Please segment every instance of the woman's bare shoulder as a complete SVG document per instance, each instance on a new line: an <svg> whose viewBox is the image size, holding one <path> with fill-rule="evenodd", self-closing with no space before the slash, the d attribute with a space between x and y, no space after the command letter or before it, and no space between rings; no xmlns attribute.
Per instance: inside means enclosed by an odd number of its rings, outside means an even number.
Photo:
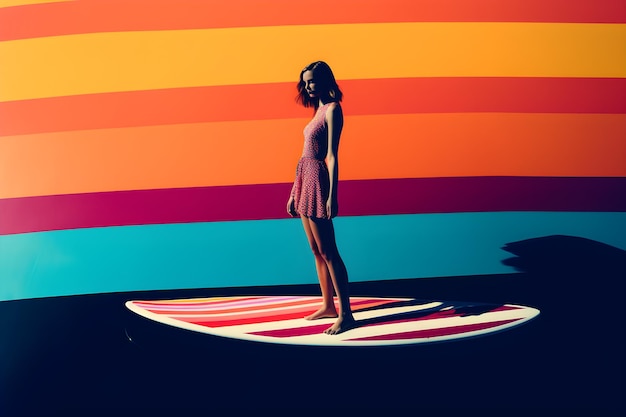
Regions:
<svg viewBox="0 0 626 417"><path fill-rule="evenodd" d="M342 117L342 109L340 103L336 102L331 102L328 106L326 110L326 117L329 118L335 118Z"/></svg>

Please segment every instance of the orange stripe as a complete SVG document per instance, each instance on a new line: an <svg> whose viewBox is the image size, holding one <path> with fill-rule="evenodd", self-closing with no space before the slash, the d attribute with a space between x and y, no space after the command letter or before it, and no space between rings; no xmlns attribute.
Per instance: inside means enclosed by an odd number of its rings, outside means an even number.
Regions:
<svg viewBox="0 0 626 417"><path fill-rule="evenodd" d="M38 4L47 3L56 3L60 2L75 1L73 0L2 0L0 3L0 8L5 8L18 6L22 6Z"/></svg>
<svg viewBox="0 0 626 417"><path fill-rule="evenodd" d="M346 137L342 144L342 162L350 179L476 176L626 176L624 157L626 153L626 115L526 114L439 114L435 115L361 117L346 127Z"/></svg>
<svg viewBox="0 0 626 417"><path fill-rule="evenodd" d="M230 122L71 132L5 137L0 142L0 178L10 179L1 182L0 198L104 191L291 182L301 149L302 131L306 119ZM409 178L467 176L626 176L626 167L623 156L626 152L626 115L520 114L420 114L347 117L341 148L341 179Z"/></svg>
<svg viewBox="0 0 626 417"><path fill-rule="evenodd" d="M273 0L269 1L243 0L188 2L177 0L83 0L25 7L0 9L0 40L5 40L100 32L185 29L266 26L298 24L364 23L379 22L486 22L495 21L518 22L565 22L622 23L626 21L626 7L622 0L597 0L580 3L569 0L509 0L505 2L497 0L341 0L316 0L314 8L308 2L295 2L291 0Z"/></svg>
<svg viewBox="0 0 626 417"><path fill-rule="evenodd" d="M326 44L324 59L331 61L338 76L344 80L414 77L539 77L626 78L626 57L623 53L626 25L584 24L485 23L403 23L281 26L277 27L107 33L52 37L0 43L0 56L14 58L3 60L0 69L0 102L73 95L188 87L215 86L292 82L304 64L320 53L302 46L302 39L316 39L316 45ZM407 39L429 39L411 53L407 53ZM372 56L378 58L372 66Z"/></svg>

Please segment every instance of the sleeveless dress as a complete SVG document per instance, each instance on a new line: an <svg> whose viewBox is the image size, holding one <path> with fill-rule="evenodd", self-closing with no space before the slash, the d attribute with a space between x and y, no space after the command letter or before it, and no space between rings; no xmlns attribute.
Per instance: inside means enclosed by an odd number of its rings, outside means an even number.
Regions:
<svg viewBox="0 0 626 417"><path fill-rule="evenodd" d="M328 168L325 161L328 148L328 129L325 117L327 109L331 102L319 107L313 118L304 129L304 145L302 155L297 165L295 181L292 188L291 195L294 199L295 210L299 214L311 218L327 218L326 204L330 191L330 181Z"/></svg>

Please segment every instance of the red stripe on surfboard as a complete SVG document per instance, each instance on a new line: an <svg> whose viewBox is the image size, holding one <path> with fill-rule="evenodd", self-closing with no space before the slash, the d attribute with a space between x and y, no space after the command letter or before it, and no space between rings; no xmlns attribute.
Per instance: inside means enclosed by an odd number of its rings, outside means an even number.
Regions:
<svg viewBox="0 0 626 417"><path fill-rule="evenodd" d="M310 111L295 104L295 83L276 83L184 88L128 92L119 92L13 101L0 103L0 136L5 136L92 129L121 128L155 125L298 118L310 118ZM441 78L414 78L351 80L342 80L340 84L345 94L344 111L351 116L385 114L493 112L520 113L586 113L619 114L626 113L626 78L480 78L445 77ZM272 106L258 105L272 96Z"/></svg>
<svg viewBox="0 0 626 417"><path fill-rule="evenodd" d="M437 319L457 317L462 317L464 313L453 309L448 310L429 313L426 311L422 312L418 311L403 313L399 313L399 316L414 314L419 315L417 317L393 319L394 316L377 318L375 323L366 324L361 327L372 327L385 326L390 324L409 323ZM319 333L320 328L324 329L329 326L325 324L326 325L297 327L264 331L252 332L249 334L279 338L283 338L314 335ZM514 310L519 308L510 306L500 306L488 312L496 312ZM368 318L362 321L368 323Z"/></svg>
<svg viewBox="0 0 626 417"><path fill-rule="evenodd" d="M301 319L305 316L299 311L280 314L272 313L274 314L253 315L244 318L222 319L191 318L179 317L175 319L185 322L211 328L215 328L254 324L265 323L269 321L274 322L297 319Z"/></svg>
<svg viewBox="0 0 626 417"><path fill-rule="evenodd" d="M197 299L189 299L154 301L135 301L132 303L145 308L158 308L162 307L169 308L204 308L208 307L229 308L234 305L236 309L241 306L264 305L268 305L293 301L303 302L305 297L301 296L238 296L236 297L213 298ZM310 295L309 299L315 299L316 297Z"/></svg>
<svg viewBox="0 0 626 417"><path fill-rule="evenodd" d="M345 339L350 342L363 341L397 340L418 339L425 339L434 337L449 336L488 329L521 320L519 319L511 319L509 320L503 320L486 323L468 324L457 326L405 332L393 333L375 336L364 337L352 339ZM310 336L321 333L328 328L328 324L319 324L321 325L311 326L305 328L301 328L299 332L292 332L291 329L270 331L266 332L255 332L250 334L258 336L264 336L280 338L284 338L300 336Z"/></svg>
<svg viewBox="0 0 626 417"><path fill-rule="evenodd" d="M381 341L398 340L421 339L455 335L473 332L493 328L518 321L521 319L510 319L484 323L471 324L442 328L438 328L405 332L351 339L347 341Z"/></svg>
<svg viewBox="0 0 626 417"><path fill-rule="evenodd" d="M287 218L284 205L292 184L268 184L260 185L128 191L0 199L0 235L81 228L134 225L275 219ZM519 211L624 212L626 208L623 191L626 187L626 178L580 177L460 177L456 178L430 178L342 181L340 185L340 216L472 212ZM253 199L258 203L252 206L246 203Z"/></svg>
<svg viewBox="0 0 626 417"><path fill-rule="evenodd" d="M626 23L626 8L621 0L574 1L570 0L509 0L505 2L497 0L357 0L317 0L314 8L308 7L308 3L285 0L258 1L254 0L207 1L190 3L177 0L84 0L4 8L0 10L0 41L15 39L85 33L123 31L169 30L307 24L361 23L378 22L441 22L445 21L472 22L569 22Z"/></svg>
<svg viewBox="0 0 626 417"><path fill-rule="evenodd" d="M148 306L138 305L148 311L161 315L196 315L205 314L207 315L229 313L253 313L260 310L291 307L292 309L304 305L313 304L320 301L315 299L311 299L307 300L301 300L278 302L266 303L249 306L234 307L224 306L218 309L213 308L209 309L204 305L187 308L174 309L169 306Z"/></svg>
<svg viewBox="0 0 626 417"><path fill-rule="evenodd" d="M220 299L190 299L154 301L135 301L131 302L136 306L151 311L160 311L166 309L174 311L190 310L191 311L212 311L217 310L232 311L236 309L248 309L265 308L279 305L292 304L303 304L318 301L322 298L315 296L253 296L251 297L231 297Z"/></svg>
<svg viewBox="0 0 626 417"><path fill-rule="evenodd" d="M270 311L258 311L244 312L239 314L213 318L209 317L176 317L176 319L185 322L213 328L252 324L257 324L271 322L277 322L286 320L299 319L303 318L306 312L312 313L317 308L314 307L310 308L294 308L283 310L282 312ZM355 310L359 310L358 306L371 304L371 300L362 300L360 301L352 301L350 306L356 306Z"/></svg>
<svg viewBox="0 0 626 417"><path fill-rule="evenodd" d="M212 306L231 305L235 303L254 301L264 298L260 296L252 296L248 297L235 297L237 298L226 297L222 299L210 298L201 300L197 299L179 300L165 300L143 301L133 301L132 303L137 306L145 309L161 307L183 307L187 306L191 307L200 306Z"/></svg>
<svg viewBox="0 0 626 417"><path fill-rule="evenodd" d="M281 301L268 302L251 306L234 307L227 305L222 305L223 308L216 309L206 307L214 307L209 303L194 303L188 306L174 305L181 308L173 308L171 304L158 305L139 302L133 302L134 305L147 311L160 315L168 316L177 315L208 315L231 313L254 313L261 310L290 307L289 311L297 311L294 309L305 305L304 310L311 309L310 304L321 303L321 298L310 298L305 300ZM401 300L393 300L367 299L365 300L353 300L351 306L353 311L359 311L367 308L376 307Z"/></svg>
<svg viewBox="0 0 626 417"><path fill-rule="evenodd" d="M283 329L279 329L275 330L267 331L250 332L249 334L253 335L270 337L279 338L286 338L302 336L308 336L322 333L325 330L329 327L329 324L321 324L303 327Z"/></svg>
<svg viewBox="0 0 626 417"><path fill-rule="evenodd" d="M204 311L200 310L192 311L173 311L147 310L153 313L192 323L202 323L206 325L214 320L219 323L226 317L230 323L240 320L248 320L254 318L259 318L264 319L263 322L275 321L273 317L281 317L287 314L296 316L300 318L304 317L316 310L321 303L321 300L311 300L306 303L282 306L278 305L268 305L253 309L233 309L217 311L216 310ZM361 301L361 302L351 302L352 310L356 312L367 308L376 307L389 303L391 301ZM215 317L221 314L228 314L228 316L220 317ZM281 308L280 312L267 309L276 309ZM186 316L204 316L202 317L184 317Z"/></svg>
<svg viewBox="0 0 626 417"><path fill-rule="evenodd" d="M231 319L240 319L256 317L271 317L275 314L277 314L276 309L280 309L283 314L290 313L299 313L303 318L306 312L311 312L319 306L319 301L313 300L306 302L263 305L255 308L237 308L218 310L162 310L146 309L146 310L159 315L171 317L191 322L213 320L220 319L224 317ZM192 318L194 317L185 318L185 316L204 316Z"/></svg>

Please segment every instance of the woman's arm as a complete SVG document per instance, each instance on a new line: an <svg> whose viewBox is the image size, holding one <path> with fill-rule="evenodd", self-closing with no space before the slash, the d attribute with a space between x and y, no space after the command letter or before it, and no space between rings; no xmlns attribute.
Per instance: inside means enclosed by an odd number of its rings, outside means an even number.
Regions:
<svg viewBox="0 0 626 417"><path fill-rule="evenodd" d="M328 200L326 203L327 213L330 219L336 215L337 203L338 165L338 159L339 141L343 126L343 115L341 107L338 103L332 103L328 108L326 114L326 119L328 130L328 148L326 160L329 171L330 183L330 191Z"/></svg>

